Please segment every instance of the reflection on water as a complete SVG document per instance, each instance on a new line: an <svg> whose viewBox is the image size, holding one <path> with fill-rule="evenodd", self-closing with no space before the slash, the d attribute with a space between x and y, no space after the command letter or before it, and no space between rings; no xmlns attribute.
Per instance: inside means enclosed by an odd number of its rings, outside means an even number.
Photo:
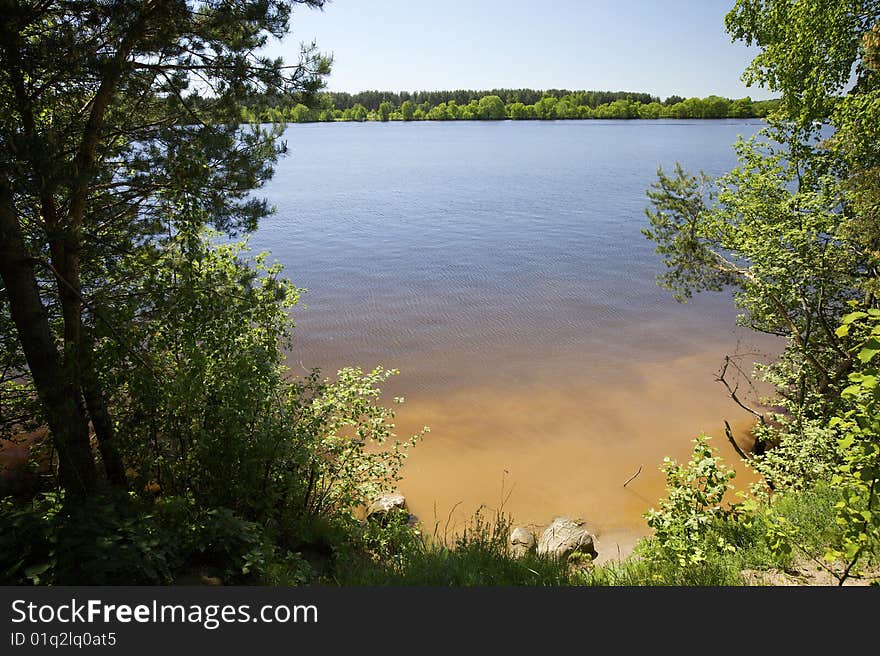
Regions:
<svg viewBox="0 0 880 656"><path fill-rule="evenodd" d="M266 194L278 209L251 240L255 248L271 250L297 285L308 288L289 362L296 369L320 366L327 372L348 364L395 367L402 371L387 393L408 398L398 415L400 436L430 425L433 432L412 453L402 486L417 514L428 524L445 517L457 502L465 516L483 503L493 507L514 487L506 506L520 521L542 523L562 512L580 516L608 530L642 529L641 515L664 489L657 467L664 456L686 457L692 437L703 429L723 440L723 418L745 429L747 416L733 406L713 377L724 354L737 349L732 303L726 295L703 295L681 306L653 283L662 266L639 231L645 224L646 191L660 163L718 174L735 164L730 146L739 134L752 135L760 124L747 121L585 121L581 122L358 124L294 125L286 133L291 155L280 163ZM641 465L644 471L625 489L621 486Z"/></svg>

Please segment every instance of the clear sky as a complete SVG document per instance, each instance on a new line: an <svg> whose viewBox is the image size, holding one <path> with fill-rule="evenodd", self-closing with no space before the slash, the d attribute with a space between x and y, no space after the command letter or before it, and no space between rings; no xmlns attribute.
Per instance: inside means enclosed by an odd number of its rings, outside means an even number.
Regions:
<svg viewBox="0 0 880 656"><path fill-rule="evenodd" d="M722 21L735 0L443 0L332 0L322 12L295 6L289 35L281 42L274 41L266 52L294 61L300 42L316 41L321 51L334 54L333 72L328 81L328 90L353 92L370 89L401 91L449 89L548 88L639 91L659 95L750 97L760 100L772 96L761 88L746 88L739 76L758 50L731 41Z"/></svg>

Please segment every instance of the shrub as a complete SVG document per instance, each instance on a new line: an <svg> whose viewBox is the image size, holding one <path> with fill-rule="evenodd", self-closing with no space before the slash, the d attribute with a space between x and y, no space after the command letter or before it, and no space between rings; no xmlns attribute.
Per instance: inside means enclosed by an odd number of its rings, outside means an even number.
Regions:
<svg viewBox="0 0 880 656"><path fill-rule="evenodd" d="M380 402L380 385L397 372L379 367L367 373L357 368L341 369L334 380L322 379L316 370L304 378L291 378L284 364L283 349L294 327L290 314L302 292L281 276L280 266L267 264L265 255L252 256L244 244L217 243L211 233L182 234L166 243L134 295L154 300L153 307L135 322L145 349L139 358L124 357L119 345L108 339L103 342L102 360L112 360L116 379L115 415L121 418L120 435L137 486L163 496L187 496L200 508L227 508L243 518L282 529L304 515L343 515L395 483L407 450L422 434L404 442L394 439L393 411ZM130 366L118 367L120 358Z"/></svg>
<svg viewBox="0 0 880 656"><path fill-rule="evenodd" d="M665 473L667 482L667 497L659 502L659 509L651 509L646 515L648 525L655 531L644 554L648 559L669 561L682 568L699 566L706 561L706 548L705 541L709 528L717 522L730 517L730 510L722 507L723 497L732 486L729 482L736 476L734 472L720 463L720 459L714 455L705 435L694 439L694 450L688 465L682 466L667 457L661 470ZM724 550L734 549L718 534L717 547Z"/></svg>

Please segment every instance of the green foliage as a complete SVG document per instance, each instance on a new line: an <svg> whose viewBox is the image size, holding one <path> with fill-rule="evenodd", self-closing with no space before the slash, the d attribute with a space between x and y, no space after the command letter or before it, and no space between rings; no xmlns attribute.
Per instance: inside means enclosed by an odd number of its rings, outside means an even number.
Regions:
<svg viewBox="0 0 880 656"><path fill-rule="evenodd" d="M479 111L478 115L481 120L500 120L506 118L506 112L504 103L498 96L492 95L482 97L479 101Z"/></svg>
<svg viewBox="0 0 880 656"><path fill-rule="evenodd" d="M832 485L839 490L842 498L836 506L836 522L842 529L841 539L830 546L825 556L829 562L845 562L844 575L852 571L864 554L876 553L880 544L880 510L878 502L880 495L880 391L877 386L880 374L880 310L871 308L866 311L856 311L845 316L838 332L854 339L853 350L861 366L849 375L850 385L843 390L842 396L846 404L846 411L832 418L830 423L841 432L839 446L844 456L832 479Z"/></svg>
<svg viewBox="0 0 880 656"><path fill-rule="evenodd" d="M812 567L821 567L821 558L828 544L838 539L840 531L833 521L835 504L840 500L839 492L827 483L821 482L789 489L759 503L753 500L747 500L741 505L738 521L726 524L728 538L736 547L743 566L758 569L777 568L784 571L790 569L797 562L807 562Z"/></svg>
<svg viewBox="0 0 880 656"><path fill-rule="evenodd" d="M281 347L292 325L287 311L296 303L300 291L279 277L279 267L265 265L265 255L249 261L242 244L213 244L206 238L184 233L167 243L132 293L139 298L153 299L146 309L141 302L131 310L140 313L140 320L133 323L132 342L144 345L133 355L109 335L98 346L99 361L106 364L107 376L115 393L112 401L121 424L120 437L130 466L140 487L152 482L166 494L191 494L211 505L235 505L244 490L256 490L263 473L256 469L267 458L272 431L272 405L278 393L281 373Z"/></svg>
<svg viewBox="0 0 880 656"><path fill-rule="evenodd" d="M863 286L876 293L879 234L877 229L880 192L880 141L878 137L878 109L880 105L880 59L877 55L880 30L880 13L872 0L739 0L726 18L728 29L734 37L761 47L761 51L746 72L745 79L763 84L783 93L778 118L798 126L806 138L817 130L818 120L829 116L836 131L824 144L836 162L836 170L851 211L844 214L845 236L870 257Z"/></svg>
<svg viewBox="0 0 880 656"><path fill-rule="evenodd" d="M861 72L858 60L860 37L877 21L877 8L873 0L738 0L724 20L732 38L759 47L760 51L743 75L747 84L756 83L782 93L782 108L787 117L808 126L813 120L827 116L832 106L831 98L846 88L856 63L856 76Z"/></svg>
<svg viewBox="0 0 880 656"><path fill-rule="evenodd" d="M56 493L36 498L27 505L8 497L0 501L0 515L4 529L0 534L0 568L3 584L36 584L52 578L52 574L45 575L52 565L51 559L54 555L51 538L45 527L54 525L56 516L60 508Z"/></svg>
<svg viewBox="0 0 880 656"><path fill-rule="evenodd" d="M654 207L645 235L654 241L668 269L659 281L683 300L696 291L733 289L742 325L786 339L786 348L774 363L759 369L775 392L754 431L761 448L749 461L775 495L755 487L763 503L742 503L733 515L694 523L686 558L732 563L738 566L786 566L804 558L844 582L862 557L877 553L879 519L875 508L880 426L877 419L875 358L880 354L880 312L876 308L878 240L876 225L880 155L876 131L878 14L876 4L868 1L739 0L725 20L732 36L762 49L744 76L747 82L759 82L783 94L763 133L764 141L738 142L739 167L716 180L688 175L679 167L671 178L661 170L649 196ZM686 525L693 509L667 503L668 516L648 520L662 529L646 546L649 562L657 561L669 526ZM691 113L713 114L722 103L713 99L676 101L670 112L691 104ZM817 134L825 117L837 130L825 141ZM851 313L847 306L862 295L866 308ZM735 113L747 112L745 99ZM841 97L854 75L855 84Z"/></svg>
<svg viewBox="0 0 880 656"><path fill-rule="evenodd" d="M656 252L661 255L668 271L657 279L662 286L675 292L678 300L689 298L695 290L719 291L736 281L735 273L722 266L714 245L708 237L709 230L704 229L707 188L712 181L705 175L695 176L688 175L677 163L674 177L667 176L661 167L657 170L658 180L647 193L655 208L654 212L646 210L651 227L642 229L642 233L649 239L657 243Z"/></svg>
<svg viewBox="0 0 880 656"><path fill-rule="evenodd" d="M682 568L699 565L707 560L704 548L704 542L707 529L730 516L730 510L722 507L723 497L733 487L730 483L736 473L721 464L709 445L707 437L701 436L694 440L695 447L689 463L683 466L668 458L664 460L663 470L667 481L667 496L659 503L659 509L652 509L646 514L647 524L654 530L650 548L644 552L648 558L672 561ZM716 549L723 550L734 548L719 536Z"/></svg>
<svg viewBox="0 0 880 656"><path fill-rule="evenodd" d="M337 112L342 121L374 120L384 122L391 120L504 120L635 119L697 119L752 118L766 116L778 101L753 101L748 97L734 100L711 95L704 99L692 98L666 105L647 94L616 92L555 91L541 92L530 90L495 90L491 91L421 92L414 94L383 92L363 92L358 94L330 93L317 94L313 103L324 109ZM277 102L277 96L273 95L261 100L251 100L242 113L244 122L254 122L258 116L261 122L274 123L286 120L293 122L309 122L319 120L320 114L301 104L294 104L298 96L293 96L275 105L268 105L269 101ZM414 100L424 97L425 101Z"/></svg>
<svg viewBox="0 0 880 656"><path fill-rule="evenodd" d="M391 410L379 404L380 390L378 386L397 371L378 368L366 374L357 368L347 368L339 371L336 380L323 383L314 394L308 396L311 404L305 409L308 425L316 437L309 456L310 480L314 479L314 489L309 492L306 507L316 512L331 510L348 510L359 505L364 505L384 491L393 487L400 477L399 472L409 447L415 445L427 429L405 442L388 440L394 437L392 420L394 415ZM297 398L302 398L301 389L297 389Z"/></svg>
<svg viewBox="0 0 880 656"><path fill-rule="evenodd" d="M192 228L172 236L151 253L135 252L121 270L143 272L142 276L125 284L133 303L119 306L117 317L131 327L125 343L109 333L96 340L96 363L114 396L108 398L118 422L119 447L138 497L117 497L101 506L73 507L57 520L58 504L28 509L8 501L9 554L20 554L20 562L3 564L7 580L25 582L28 576L43 583L166 583L189 568L205 568L226 582L267 580L302 584L315 575L294 550L310 543L302 527L320 517L341 527L333 542L345 543L356 509L395 485L407 450L421 435L402 443L394 438L393 411L381 404L379 386L397 372L380 368L368 372L346 367L333 379L322 379L317 371L304 378L289 378L281 352L293 329L290 313L302 292L281 276L279 265L268 263L266 254L251 255L245 244L220 241L217 234L198 232L195 219Z"/></svg>
<svg viewBox="0 0 880 656"><path fill-rule="evenodd" d="M305 45L293 66L257 54L269 38L286 34L292 5L321 7L324 0L150 3L85 1L79 2L5 3L0 30L0 204L2 307L1 367L13 366L13 378L4 373L0 383L15 401L8 410L3 401L0 420L21 428L42 420L48 424L59 462L59 477L69 502L98 493L103 484L125 487L124 465L115 449L116 420L104 384L115 372L94 367L95 343L109 334L132 350L137 343L120 314L135 322L150 301L129 296L130 287L151 265L150 258L165 236L193 227L174 223L175 219L196 220L229 234L253 230L270 207L252 192L270 178L274 161L284 149L278 127L241 129L240 123L257 117L241 111L248 98L272 89L307 102L321 88L331 60ZM96 435L104 469L99 476L89 438L92 429ZM200 211L181 215L175 206L184 195ZM280 123L287 118L275 110L269 120ZM144 267L121 270L121 260ZM30 409L20 402L30 396Z"/></svg>
<svg viewBox="0 0 880 656"><path fill-rule="evenodd" d="M595 568L590 574L586 584L597 586L708 586L714 587L743 585L743 580L736 560L707 551L708 558L701 564L682 569L669 561L645 559L639 556L640 551L637 549L636 556L623 562Z"/></svg>
<svg viewBox="0 0 880 656"><path fill-rule="evenodd" d="M124 369L114 368L112 379L123 450L138 487L163 494L191 496L203 508L227 507L257 520L291 521L301 514L346 514L395 484L407 450L421 435L403 443L393 439L393 412L379 403L379 386L396 371L379 368L367 373L355 368L342 369L334 380L322 380L317 372L303 379L288 379L281 352L293 329L290 313L302 292L280 276L280 266L268 263L265 253L251 257L244 244L215 242L216 236L182 233L168 241L133 294L154 300L147 310L139 304L140 318L133 339L144 346ZM109 338L99 348L101 362L117 363L128 354Z"/></svg>
<svg viewBox="0 0 880 656"><path fill-rule="evenodd" d="M590 574L589 583L595 585L665 585L736 586L748 583L743 574L748 570L759 572L773 571L777 573L798 571L807 574L811 571L828 569L821 559L827 546L840 539L841 531L834 521L836 504L842 499L838 490L824 482L796 490L789 490L761 500L749 497L731 507L720 516L708 518L691 535L691 542L699 558L681 560L671 557L655 538L647 538L638 545L634 556L624 561L595 568Z"/></svg>
<svg viewBox="0 0 880 656"><path fill-rule="evenodd" d="M13 322L9 312L5 289L0 291L0 439L13 439L22 433L39 427L45 420L31 379L27 372L26 362L18 341Z"/></svg>
<svg viewBox="0 0 880 656"><path fill-rule="evenodd" d="M6 528L1 537L0 579L4 584L63 585L165 585L196 572L218 577L225 583L251 583L270 580L282 569L302 583L313 575L299 554L279 549L270 535L256 523L244 520L226 508L200 509L188 499L169 497L155 503L119 496L109 495L95 499L95 505L70 509L62 507L60 496L47 494L26 505L6 499L0 507L0 518Z"/></svg>
<svg viewBox="0 0 880 656"><path fill-rule="evenodd" d="M805 392L827 390L836 382L841 349L840 338L827 328L854 295L864 260L851 244L839 238L841 191L833 178L805 166L794 167L784 161L783 152L765 153L753 141L737 143L740 166L712 183L706 176L689 176L679 167L672 178L659 170L659 180L648 193L656 210L647 210L651 227L642 232L655 243L668 271L658 279L682 301L698 291L734 288L736 304L743 310L739 323L761 332L790 338L790 357L809 378L777 379L782 392L799 406L805 405Z"/></svg>
<svg viewBox="0 0 880 656"><path fill-rule="evenodd" d="M838 445L839 433L836 428L828 425L828 420L822 417L793 417L782 413L770 415L774 423L756 425L753 429L756 439L773 446L762 455L749 461L754 470L762 476L765 484L776 490L803 489L821 481L829 480L842 458Z"/></svg>
<svg viewBox="0 0 880 656"><path fill-rule="evenodd" d="M662 173L649 195L656 210L648 212L652 227L644 233L656 242L669 270L660 281L684 299L695 291L733 287L744 326L788 338L788 347L780 361L765 373L780 397L773 403L785 409L789 426L779 434L803 433L813 419L827 418L833 410L850 363L840 338L833 330L846 307L876 275L876 233L872 230L869 209L877 205L873 173L880 159L869 110L876 94L877 73L860 59L859 40L879 17L865 2L813 2L809 0L740 0L726 19L731 35L763 48L745 75L748 81L761 81L784 94L780 105L763 134L765 140L738 143L739 167L715 181L678 172L673 179ZM817 120L829 116L839 129L831 140L819 140ZM855 66L859 82L843 100L838 97Z"/></svg>

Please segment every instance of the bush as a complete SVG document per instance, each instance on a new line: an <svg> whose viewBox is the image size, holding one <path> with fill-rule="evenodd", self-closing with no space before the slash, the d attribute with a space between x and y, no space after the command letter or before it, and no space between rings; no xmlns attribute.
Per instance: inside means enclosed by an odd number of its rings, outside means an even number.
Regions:
<svg viewBox="0 0 880 656"><path fill-rule="evenodd" d="M163 585L194 572L215 576L225 583L256 583L281 579L303 583L312 578L311 570L299 554L282 550L274 544L273 536L254 523L237 516L228 508L200 509L185 499L173 498L148 503L129 496L104 496L85 507L65 508L59 495L49 494L24 504L6 498L0 508L0 521L6 528L0 536L0 580L3 584L104 585Z"/></svg>
<svg viewBox="0 0 880 656"><path fill-rule="evenodd" d="M46 494L24 505L7 499L3 502L0 521L6 528L0 536L0 566L5 584L107 585L168 583L181 560L178 536L159 520L155 514L137 511L126 498L102 497L86 506L78 506L72 510L64 507L58 494Z"/></svg>
<svg viewBox="0 0 880 656"><path fill-rule="evenodd" d="M653 537L643 551L645 557L657 561L669 561L681 568L691 568L699 566L706 561L706 548L705 541L710 527L730 517L730 510L722 507L723 498L732 487L730 481L736 476L734 472L720 463L720 459L714 455L706 436L701 436L694 440L694 450L688 465L682 466L667 457L661 470L665 473L667 482L667 497L660 501L659 509L651 509L646 515L647 523L654 531ZM731 547L719 534L716 547L730 551Z"/></svg>
<svg viewBox="0 0 880 656"><path fill-rule="evenodd" d="M370 372L346 367L333 380L322 379L316 370L304 378L291 378L283 363L293 324L290 314L302 292L280 276L280 266L267 264L265 255L252 256L244 244L217 243L211 233L181 234L171 239L156 253L157 260L132 295L155 300L153 307L134 323L146 352L134 359L112 339L103 340L101 361L108 363L107 375L115 374L114 416L121 418L119 433L136 487L163 496L186 496L201 508L228 508L240 517L278 528L280 534L304 515L345 515L396 483L407 448L422 435L403 442L394 439L393 411L380 402L380 385L397 372L379 367Z"/></svg>

